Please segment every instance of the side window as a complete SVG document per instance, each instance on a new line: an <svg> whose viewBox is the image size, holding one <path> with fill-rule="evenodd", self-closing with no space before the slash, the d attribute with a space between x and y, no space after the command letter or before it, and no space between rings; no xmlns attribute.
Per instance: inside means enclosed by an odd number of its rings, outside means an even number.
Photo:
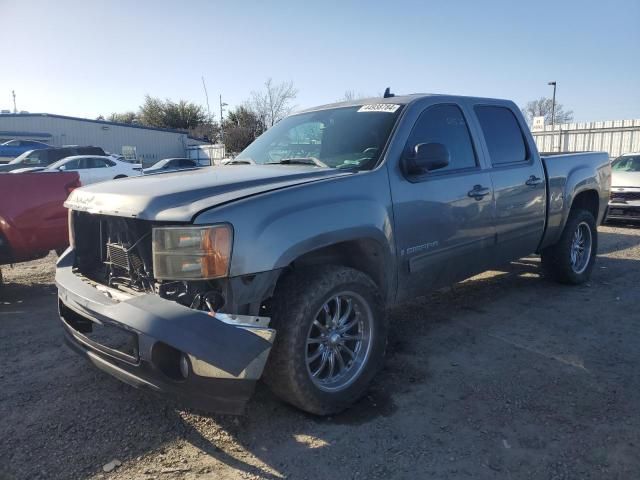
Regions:
<svg viewBox="0 0 640 480"><path fill-rule="evenodd" d="M65 163L64 165L64 169L67 170L77 170L81 168L80 165L80 161L76 159L77 160L72 160Z"/></svg>
<svg viewBox="0 0 640 480"><path fill-rule="evenodd" d="M528 161L528 156L523 134L519 124L516 118L511 110L505 107L489 106L476 106L475 111L482 129L492 163L493 166L524 162Z"/></svg>
<svg viewBox="0 0 640 480"><path fill-rule="evenodd" d="M88 168L105 168L109 166L106 160L98 158L90 158L86 159L88 163Z"/></svg>
<svg viewBox="0 0 640 480"><path fill-rule="evenodd" d="M406 154L411 155L416 145L422 143L441 143L450 151L450 164L436 172L440 172L477 167L477 162L468 127L462 112L457 105L446 105L438 105L428 108L421 114L413 128L406 146Z"/></svg>

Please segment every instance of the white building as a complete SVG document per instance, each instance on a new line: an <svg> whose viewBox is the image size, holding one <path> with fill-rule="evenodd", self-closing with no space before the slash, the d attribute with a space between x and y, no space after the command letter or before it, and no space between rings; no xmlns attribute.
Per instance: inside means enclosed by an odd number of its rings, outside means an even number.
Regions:
<svg viewBox="0 0 640 480"><path fill-rule="evenodd" d="M187 146L205 143L191 138L185 132L144 126L80 118L51 114L25 113L0 113L0 142L13 139L29 139L42 141L53 146L74 145L88 145L101 147L109 153L123 154L135 151L137 158L147 165L167 157L186 157Z"/></svg>
<svg viewBox="0 0 640 480"><path fill-rule="evenodd" d="M532 134L536 142L539 151L544 152L606 151L612 159L624 153L640 152L640 119L560 124L552 127L534 119L532 127Z"/></svg>

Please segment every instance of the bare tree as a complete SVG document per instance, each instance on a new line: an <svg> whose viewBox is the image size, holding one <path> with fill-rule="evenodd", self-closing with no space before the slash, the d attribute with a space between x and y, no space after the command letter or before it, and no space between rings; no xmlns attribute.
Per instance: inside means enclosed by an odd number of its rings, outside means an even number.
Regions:
<svg viewBox="0 0 640 480"><path fill-rule="evenodd" d="M264 125L268 128L272 126L291 112L294 107L291 102L296 98L298 91L293 85L292 81L275 84L270 77L264 84L264 90L251 92L251 98L250 105L252 110Z"/></svg>
<svg viewBox="0 0 640 480"><path fill-rule="evenodd" d="M370 95L364 94L359 92L357 93L353 90L346 90L344 93L343 97L337 100L340 101L351 101L363 99L373 97Z"/></svg>
<svg viewBox="0 0 640 480"><path fill-rule="evenodd" d="M531 125L534 117L541 116L545 117L545 124L549 124L554 123L558 124L571 122L573 119L573 111L569 110L565 111L562 104L556 103L555 108L555 122L552 122L552 112L553 102L551 98L545 97L540 98L529 102L521 109L528 123Z"/></svg>

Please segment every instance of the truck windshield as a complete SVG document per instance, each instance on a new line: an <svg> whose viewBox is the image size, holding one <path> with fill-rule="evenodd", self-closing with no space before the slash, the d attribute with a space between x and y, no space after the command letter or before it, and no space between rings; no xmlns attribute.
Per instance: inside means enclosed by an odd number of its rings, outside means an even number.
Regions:
<svg viewBox="0 0 640 480"><path fill-rule="evenodd" d="M640 172L640 155L635 156L623 156L619 157L612 162L612 170L617 171L636 172Z"/></svg>
<svg viewBox="0 0 640 480"><path fill-rule="evenodd" d="M285 118L264 133L235 158L236 162L243 159L256 164L308 165L312 167L349 168L364 170L373 168L378 160L401 110L401 106L385 104L384 108L376 110L374 105L336 108L295 115Z"/></svg>

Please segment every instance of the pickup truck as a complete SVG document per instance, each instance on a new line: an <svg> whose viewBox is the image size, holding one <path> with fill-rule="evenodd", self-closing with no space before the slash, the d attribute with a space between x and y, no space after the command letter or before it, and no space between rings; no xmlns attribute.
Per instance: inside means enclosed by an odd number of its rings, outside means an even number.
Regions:
<svg viewBox="0 0 640 480"><path fill-rule="evenodd" d="M544 271L560 282L579 285L589 279L597 253L597 227L605 216L610 188L610 167L607 153L580 153L541 158L519 109L512 101L424 94L379 98L328 105L293 114L269 129L237 157L238 164L193 171L173 172L104 183L75 190L65 204L70 210L70 247L59 259L56 272L60 316L68 345L103 370L129 384L181 398L181 402L216 412L241 413L258 379L263 379L279 398L311 414L330 415L349 407L364 394L383 361L388 329L385 308L535 252L541 254Z"/></svg>
<svg viewBox="0 0 640 480"><path fill-rule="evenodd" d="M0 265L12 264L32 260L46 256L52 249L61 253L68 245L67 211L63 204L73 189L80 186L78 172L57 172L40 174L26 173L19 176L7 175L0 175Z"/></svg>

